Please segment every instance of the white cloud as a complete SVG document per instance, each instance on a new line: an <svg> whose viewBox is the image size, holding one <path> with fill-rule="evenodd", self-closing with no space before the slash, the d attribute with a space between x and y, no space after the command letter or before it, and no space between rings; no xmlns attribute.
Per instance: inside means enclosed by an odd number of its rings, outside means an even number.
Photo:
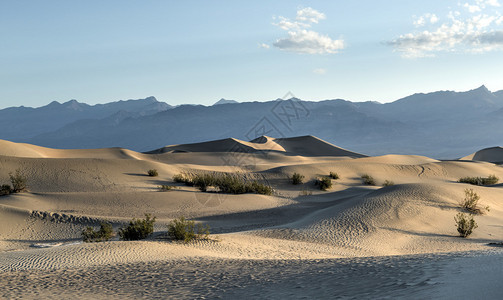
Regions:
<svg viewBox="0 0 503 300"><path fill-rule="evenodd" d="M333 54L344 48L344 42L342 39L334 40L327 35L321 34L313 30L309 29L312 24L316 24L327 17L322 13L312 8L308 7L297 10L296 19L292 20L281 16L277 18L278 22L272 24L286 31L287 31L287 36L276 40L273 44L273 46L286 51L305 54Z"/></svg>
<svg viewBox="0 0 503 300"><path fill-rule="evenodd" d="M335 53L344 48L344 42L341 40L333 40L329 37L310 30L301 30L297 31L288 31L288 37L279 39L272 44L279 49L298 53L311 54L316 54Z"/></svg>
<svg viewBox="0 0 503 300"><path fill-rule="evenodd" d="M407 58L428 57L434 56L439 52L454 52L477 53L484 53L490 51L503 50L503 28L498 28L503 22L503 17L497 12L490 12L485 10L483 13L473 14L466 18L462 18L460 12L450 12L448 16L449 21L442 23L430 30L426 30L401 35L387 44L394 47L396 52L400 52L402 56ZM424 15L414 21L414 25L418 28L418 25L424 26L427 19L432 24L436 23L439 19L434 15ZM485 9L487 5L494 6L499 5L498 1L491 0L487 1L480 0L476 0L475 4L482 9ZM464 6L472 4L465 3Z"/></svg>
<svg viewBox="0 0 503 300"><path fill-rule="evenodd" d="M322 13L317 11L310 7L309 7L298 10L297 13L296 20L303 22L318 23L320 19L321 20L325 19L326 18L325 14Z"/></svg>
<svg viewBox="0 0 503 300"><path fill-rule="evenodd" d="M317 68L313 70L313 73L320 75L325 75L327 72L327 70L323 68Z"/></svg>
<svg viewBox="0 0 503 300"><path fill-rule="evenodd" d="M472 5L468 3L465 3L463 6L471 13L479 12L483 9L478 5Z"/></svg>
<svg viewBox="0 0 503 300"><path fill-rule="evenodd" d="M260 43L259 46L259 47L267 49L271 48L270 47L269 45L264 43Z"/></svg>
<svg viewBox="0 0 503 300"><path fill-rule="evenodd" d="M414 19L413 23L416 27L420 27L424 26L429 22L430 24L434 24L438 22L439 20L437 16L434 14L428 13L418 17L414 16L415 20Z"/></svg>

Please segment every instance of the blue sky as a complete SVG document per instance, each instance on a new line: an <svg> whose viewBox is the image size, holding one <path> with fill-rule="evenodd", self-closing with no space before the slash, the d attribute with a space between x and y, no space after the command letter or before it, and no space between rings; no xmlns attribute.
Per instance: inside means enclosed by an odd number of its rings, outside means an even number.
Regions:
<svg viewBox="0 0 503 300"><path fill-rule="evenodd" d="M209 105L222 98L244 101L265 101L283 97L288 91L301 99L316 100L341 98L354 101L373 101L388 102L418 92L445 90L465 91L484 84L492 91L503 90L503 0L427 1L388 0L384 1L104 1L4 1L0 2L0 107L17 106L42 106L54 100L64 102L73 99L91 104L152 96L172 104L193 103Z"/></svg>

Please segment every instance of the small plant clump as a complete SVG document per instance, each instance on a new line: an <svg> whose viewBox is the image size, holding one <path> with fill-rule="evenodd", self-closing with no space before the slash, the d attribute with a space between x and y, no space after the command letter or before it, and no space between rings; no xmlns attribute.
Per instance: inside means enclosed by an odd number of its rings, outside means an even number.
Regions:
<svg viewBox="0 0 503 300"><path fill-rule="evenodd" d="M17 193L25 191L27 188L27 181L26 177L22 175L20 170L18 168L13 175L11 172L9 175L12 186L12 191L13 193Z"/></svg>
<svg viewBox="0 0 503 300"><path fill-rule="evenodd" d="M360 177L363 179L363 183L367 185L376 185L376 183L373 177L367 174L365 174Z"/></svg>
<svg viewBox="0 0 503 300"><path fill-rule="evenodd" d="M253 193L268 195L273 194L273 189L268 185L256 181L248 181L241 177L235 174L213 174L209 173L199 174L190 174L182 173L174 176L173 180L178 183L183 183L189 186L195 186L201 191L206 192L209 187L213 187L222 193L236 194Z"/></svg>
<svg viewBox="0 0 503 300"><path fill-rule="evenodd" d="M325 191L331 188L332 186L332 182L330 178L328 177L324 177L316 179L315 184L317 186L322 190Z"/></svg>
<svg viewBox="0 0 503 300"><path fill-rule="evenodd" d="M159 175L157 170L155 169L151 169L147 171L148 176L153 177L157 177Z"/></svg>
<svg viewBox="0 0 503 300"><path fill-rule="evenodd" d="M210 229L208 225L203 226L203 225L199 223L196 225L194 221L186 220L183 216L178 219L175 219L169 223L168 228L168 236L175 240L179 240L183 241L187 243L195 239L207 239L210 233Z"/></svg>
<svg viewBox="0 0 503 300"><path fill-rule="evenodd" d="M473 230L477 228L478 226L473 218L473 216L464 214L465 213L459 213L454 217L455 223L456 221L457 230L461 237L465 238L472 234Z"/></svg>
<svg viewBox="0 0 503 300"><path fill-rule="evenodd" d="M478 203L480 199L480 196L472 189L465 189L465 196L464 200L460 202L460 206L469 212L475 214L481 214L483 213L482 209L479 208ZM487 206L483 209L489 211L489 206Z"/></svg>
<svg viewBox="0 0 503 300"><path fill-rule="evenodd" d="M330 171L329 177L332 179L336 180L340 178L338 174L339 173L331 172Z"/></svg>
<svg viewBox="0 0 503 300"><path fill-rule="evenodd" d="M107 241L113 238L114 236L113 228L111 224L109 223L102 223L100 224L100 228L97 232L91 227L90 226L86 227L87 228L82 231L82 237L84 242L102 242Z"/></svg>
<svg viewBox="0 0 503 300"><path fill-rule="evenodd" d="M463 183L467 183L469 184L482 186L487 185L493 185L499 182L499 178L494 175L490 175L487 177L464 177L459 179L458 182Z"/></svg>
<svg viewBox="0 0 503 300"><path fill-rule="evenodd" d="M385 180L383 184L384 187L389 186L393 186L395 183L394 182L389 180Z"/></svg>
<svg viewBox="0 0 503 300"><path fill-rule="evenodd" d="M176 186L166 185L162 185L160 186L159 187L159 191L163 192L168 191L175 189L176 189Z"/></svg>
<svg viewBox="0 0 503 300"><path fill-rule="evenodd" d="M0 196L8 195L12 193L13 191L10 185L6 184L0 186Z"/></svg>
<svg viewBox="0 0 503 300"><path fill-rule="evenodd" d="M313 194L313 192L311 190L303 189L299 192L299 196L308 196Z"/></svg>
<svg viewBox="0 0 503 300"><path fill-rule="evenodd" d="M153 233L154 229L154 224L156 220L156 216L152 218L151 214L145 214L145 219L134 219L130 221L128 226L119 228L119 235L121 239L126 241L133 240L140 240L146 238Z"/></svg>
<svg viewBox="0 0 503 300"><path fill-rule="evenodd" d="M305 176L298 173L294 173L291 178L292 182L293 185L297 185L302 184L305 177Z"/></svg>

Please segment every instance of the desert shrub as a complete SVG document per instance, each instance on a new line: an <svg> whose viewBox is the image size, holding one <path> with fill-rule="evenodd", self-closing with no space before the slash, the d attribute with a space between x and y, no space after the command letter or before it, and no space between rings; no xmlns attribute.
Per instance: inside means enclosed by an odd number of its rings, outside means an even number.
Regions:
<svg viewBox="0 0 503 300"><path fill-rule="evenodd" d="M5 184L0 186L0 196L8 195L12 193L13 192L11 186L7 184Z"/></svg>
<svg viewBox="0 0 503 300"><path fill-rule="evenodd" d="M151 169L147 171L148 176L155 177L157 177L159 175L157 170L155 169Z"/></svg>
<svg viewBox="0 0 503 300"><path fill-rule="evenodd" d="M480 209L478 205L478 201L480 200L480 196L475 192L471 189L465 189L465 199L460 202L460 206L466 210L471 213L479 214L483 213L482 209ZM484 208L485 210L489 211L489 207L488 206Z"/></svg>
<svg viewBox="0 0 503 300"><path fill-rule="evenodd" d="M394 184L394 182L393 181L385 180L383 184L383 186L386 186L384 187L389 186L393 186Z"/></svg>
<svg viewBox="0 0 503 300"><path fill-rule="evenodd" d="M12 192L17 193L25 191L27 188L27 181L26 177L22 175L20 170L18 168L13 175L11 172L9 175L12 186Z"/></svg>
<svg viewBox="0 0 503 300"><path fill-rule="evenodd" d="M258 181L254 181L252 182L247 184L247 186L248 192L265 195L272 195L273 191L272 187L271 187L268 185L260 183Z"/></svg>
<svg viewBox="0 0 503 300"><path fill-rule="evenodd" d="M130 221L128 226L119 228L119 235L122 240L139 240L147 238L151 234L153 233L156 217L151 218L151 214L145 214L145 219L134 219Z"/></svg>
<svg viewBox="0 0 503 300"><path fill-rule="evenodd" d="M330 171L329 177L332 179L336 180L340 178L338 174L339 173L331 172Z"/></svg>
<svg viewBox="0 0 503 300"><path fill-rule="evenodd" d="M473 218L473 216L464 214L465 213L459 213L454 217L455 223L456 221L457 230L460 235L460 236L465 238L472 234L473 230L477 228L478 226Z"/></svg>
<svg viewBox="0 0 503 300"><path fill-rule="evenodd" d="M331 188L332 186L332 182L330 178L328 177L324 177L316 179L315 184L317 186L322 190L325 191Z"/></svg>
<svg viewBox="0 0 503 300"><path fill-rule="evenodd" d="M166 192L164 191L169 191L177 188L174 186L166 185L162 185L160 186L159 187L159 191Z"/></svg>
<svg viewBox="0 0 503 300"><path fill-rule="evenodd" d="M373 177L367 174L365 174L360 177L363 179L363 183L367 185L375 185L376 183Z"/></svg>
<svg viewBox="0 0 503 300"><path fill-rule="evenodd" d="M217 174L206 173L202 174L179 174L174 176L173 179L177 182L184 183L189 186L194 186L205 193L209 187L213 187L217 188L219 192L233 194L255 193L260 194L270 195L273 193L273 189L268 185L255 181L250 182L235 174Z"/></svg>
<svg viewBox="0 0 503 300"><path fill-rule="evenodd" d="M459 179L458 182L463 183L467 183L469 184L482 186L485 185L492 185L498 183L499 179L499 178L494 175L490 175L487 177L464 177Z"/></svg>
<svg viewBox="0 0 503 300"><path fill-rule="evenodd" d="M169 223L168 228L168 234L172 239L184 241L186 243L187 243L195 239L207 239L210 233L210 229L208 225L203 226L203 225L198 223L197 226L194 221L186 220L183 216L178 219L175 219Z"/></svg>
<svg viewBox="0 0 503 300"><path fill-rule="evenodd" d="M100 224L100 228L97 232L91 227L90 226L86 227L87 228L82 231L82 237L84 242L102 242L110 240L114 235L113 228L111 224L109 223L102 223Z"/></svg>
<svg viewBox="0 0 503 300"><path fill-rule="evenodd" d="M192 181L190 181L188 176L184 173L180 173L173 176L173 181L177 183L183 183L187 185L193 185L188 183Z"/></svg>
<svg viewBox="0 0 503 300"><path fill-rule="evenodd" d="M296 185L301 184L302 184L305 177L304 175L298 173L294 173L291 178L292 182L292 184Z"/></svg>

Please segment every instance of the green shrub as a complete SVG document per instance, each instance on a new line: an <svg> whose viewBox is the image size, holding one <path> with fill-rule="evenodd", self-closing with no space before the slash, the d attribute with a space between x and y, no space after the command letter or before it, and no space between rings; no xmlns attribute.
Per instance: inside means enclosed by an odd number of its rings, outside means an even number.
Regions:
<svg viewBox="0 0 503 300"><path fill-rule="evenodd" d="M234 174L213 174L209 173L197 174L189 174L184 173L173 176L174 182L184 183L189 186L194 186L205 193L209 187L215 187L219 192L233 194L253 193L269 195L273 194L273 190L270 186L254 181L250 182L238 175Z"/></svg>
<svg viewBox="0 0 503 300"><path fill-rule="evenodd" d="M393 181L385 180L383 184L383 186L386 186L384 187L389 186L393 186L394 184L394 182Z"/></svg>
<svg viewBox="0 0 503 300"><path fill-rule="evenodd" d="M119 235L122 240L139 240L147 238L151 234L153 233L156 217L151 218L151 214L145 214L145 219L134 219L130 221L128 226L119 228Z"/></svg>
<svg viewBox="0 0 503 300"><path fill-rule="evenodd" d="M166 192L164 191L169 191L177 188L176 187L176 186L165 185L161 185L160 187L159 185L159 191Z"/></svg>
<svg viewBox="0 0 503 300"><path fill-rule="evenodd" d="M471 213L477 214L481 214L484 212L478 206L478 201L480 200L480 196L475 192L471 189L465 189L465 196L464 200L460 202L460 206L466 210ZM489 207L487 206L486 205L485 210L489 211Z"/></svg>
<svg viewBox="0 0 503 300"><path fill-rule="evenodd" d="M330 171L329 177L332 179L336 180L340 178L338 174L339 173L331 172Z"/></svg>
<svg viewBox="0 0 503 300"><path fill-rule="evenodd" d="M22 175L20 170L18 168L13 175L11 172L9 175L12 186L12 191L13 193L17 193L25 191L27 188L27 181L26 177Z"/></svg>
<svg viewBox="0 0 503 300"><path fill-rule="evenodd" d="M210 233L210 229L208 225L203 226L203 225L198 223L197 225L192 221L186 220L183 216L178 219L175 219L169 223L168 228L168 234L171 239L185 241L183 242L187 243L195 239L207 239Z"/></svg>
<svg viewBox="0 0 503 300"><path fill-rule="evenodd" d="M86 227L87 228L82 231L82 237L84 242L102 242L110 240L114 235L113 228L111 224L109 223L102 223L100 224L100 228L97 232L91 227L90 226Z"/></svg>
<svg viewBox="0 0 503 300"><path fill-rule="evenodd" d="M157 170L155 169L151 169L147 171L148 176L153 177L157 177L159 175Z"/></svg>
<svg viewBox="0 0 503 300"><path fill-rule="evenodd" d="M376 183L373 177L367 174L365 174L360 177L363 179L363 183L367 185L375 185Z"/></svg>
<svg viewBox="0 0 503 300"><path fill-rule="evenodd" d="M13 192L11 186L7 184L5 184L0 186L0 196L8 195L12 193Z"/></svg>
<svg viewBox="0 0 503 300"><path fill-rule="evenodd" d="M460 236L465 238L472 234L473 230L477 228L478 226L473 218L473 216L469 215L468 216L463 213L459 213L454 217L455 223L456 221L457 230L460 235Z"/></svg>
<svg viewBox="0 0 503 300"><path fill-rule="evenodd" d="M332 182L330 178L326 177L324 177L316 179L315 184L317 186L322 190L325 191L331 188L332 186Z"/></svg>
<svg viewBox="0 0 503 300"><path fill-rule="evenodd" d="M304 180L305 176L298 173L294 173L291 178L292 182L292 184L296 185L304 183L303 182L303 178Z"/></svg>
<svg viewBox="0 0 503 300"><path fill-rule="evenodd" d="M463 183L467 183L469 184L482 186L485 185L492 185L498 183L499 179L499 178L494 175L490 175L487 177L464 177L459 179L458 182Z"/></svg>

